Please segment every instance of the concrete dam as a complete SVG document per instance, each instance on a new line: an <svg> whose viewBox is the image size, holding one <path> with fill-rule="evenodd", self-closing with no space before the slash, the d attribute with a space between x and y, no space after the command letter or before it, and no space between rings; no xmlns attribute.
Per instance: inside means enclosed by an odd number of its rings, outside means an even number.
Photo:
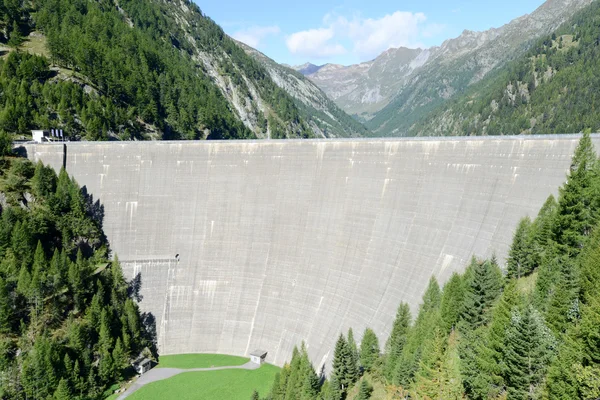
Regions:
<svg viewBox="0 0 600 400"><path fill-rule="evenodd" d="M547 197L564 183L579 136L466 138L184 142L89 142L25 145L29 158L59 168L63 166L105 206L104 230L129 279L141 272L143 285L141 308L156 315L160 354L205 352L246 355L258 348L268 351L267 362L279 365L290 359L293 347L305 341L314 366L330 365L337 336L352 327L359 340L365 327L373 327L383 346L389 334L398 305L405 300L415 312L432 274L443 284L454 271L462 271L472 256L488 257L495 253L503 264L519 219L527 215L534 217ZM600 136L592 137L598 147Z"/></svg>

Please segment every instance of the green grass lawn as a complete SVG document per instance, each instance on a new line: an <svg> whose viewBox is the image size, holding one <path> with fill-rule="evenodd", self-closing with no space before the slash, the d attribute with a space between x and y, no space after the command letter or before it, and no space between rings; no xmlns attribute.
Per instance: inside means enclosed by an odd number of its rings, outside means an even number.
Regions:
<svg viewBox="0 0 600 400"><path fill-rule="evenodd" d="M225 399L236 400L249 400L254 390L258 390L260 396L266 396L271 388L275 375L279 371L278 367L268 364L263 364L258 370L243 370L239 369L198 372L186 372L165 380L151 383L143 387L131 395L127 400L166 400L170 399L183 400L221 400Z"/></svg>
<svg viewBox="0 0 600 400"><path fill-rule="evenodd" d="M243 365L250 360L247 358L229 355L213 354L182 354L178 355L167 355L159 357L159 363L155 368L178 368L182 369L199 368L204 368L224 366L234 366Z"/></svg>

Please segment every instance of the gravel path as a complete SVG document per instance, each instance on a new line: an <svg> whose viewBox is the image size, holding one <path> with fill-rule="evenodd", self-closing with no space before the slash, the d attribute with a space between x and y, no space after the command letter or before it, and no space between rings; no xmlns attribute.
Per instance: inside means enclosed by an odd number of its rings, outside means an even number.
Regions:
<svg viewBox="0 0 600 400"><path fill-rule="evenodd" d="M184 372L209 371L232 369L239 369L254 370L261 366L250 361L245 364L238 366L227 366L207 368L182 369L174 368L155 368L147 372L141 376L123 393L116 400L120 400L124 399L145 385L152 382L163 380Z"/></svg>

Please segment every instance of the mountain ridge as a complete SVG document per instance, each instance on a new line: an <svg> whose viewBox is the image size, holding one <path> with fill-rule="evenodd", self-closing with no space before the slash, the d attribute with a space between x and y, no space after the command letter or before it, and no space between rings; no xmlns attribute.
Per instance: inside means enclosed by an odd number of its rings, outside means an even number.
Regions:
<svg viewBox="0 0 600 400"><path fill-rule="evenodd" d="M568 18L593 0L548 0L533 12L514 19L501 27L479 32L466 30L456 38L446 40L439 46L426 49L390 49L372 61L345 67L327 75L325 67L307 76L327 93L343 110L365 122L376 136L405 136L410 126L440 104L480 80L491 71L524 53L535 39L551 32L557 28ZM397 57L398 52L413 50L412 57ZM378 74L371 74L372 66L377 66Z"/></svg>

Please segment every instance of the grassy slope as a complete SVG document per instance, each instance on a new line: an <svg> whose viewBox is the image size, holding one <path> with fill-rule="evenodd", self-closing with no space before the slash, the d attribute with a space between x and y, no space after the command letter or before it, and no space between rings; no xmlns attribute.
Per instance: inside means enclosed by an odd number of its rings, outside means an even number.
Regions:
<svg viewBox="0 0 600 400"><path fill-rule="evenodd" d="M229 355L213 354L183 354L179 355L167 355L159 357L159 364L156 368L179 368L183 369L198 368L204 368L224 366L234 366L243 365L250 360L247 358Z"/></svg>
<svg viewBox="0 0 600 400"><path fill-rule="evenodd" d="M248 400L256 388L261 396L267 396L279 367L268 364L264 364L261 368L252 371L237 369L200 372L188 372L177 375L169 379L148 384L129 397L130 400L158 400L167 399L190 400L194 399L213 400L232 399Z"/></svg>

